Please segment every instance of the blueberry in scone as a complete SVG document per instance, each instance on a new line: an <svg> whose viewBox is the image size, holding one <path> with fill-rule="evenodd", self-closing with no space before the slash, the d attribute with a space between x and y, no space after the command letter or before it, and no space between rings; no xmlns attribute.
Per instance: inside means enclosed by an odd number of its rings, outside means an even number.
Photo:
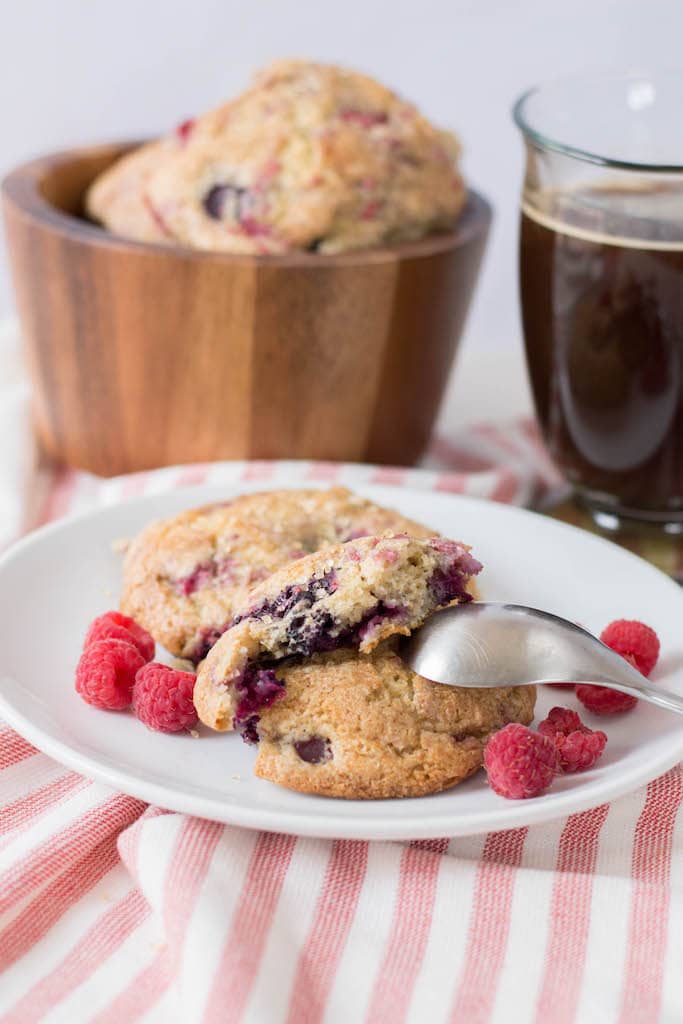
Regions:
<svg viewBox="0 0 683 1024"><path fill-rule="evenodd" d="M202 722L217 730L236 728L247 742L257 742L260 709L271 706L284 695L284 685L276 669L283 659L350 647L367 653L389 636L407 635L437 609L455 602L471 601L468 583L482 568L466 546L443 538L418 539L404 535L359 538L296 561L273 575L251 592L248 606L236 616L233 625L221 636L199 668L193 699Z"/></svg>

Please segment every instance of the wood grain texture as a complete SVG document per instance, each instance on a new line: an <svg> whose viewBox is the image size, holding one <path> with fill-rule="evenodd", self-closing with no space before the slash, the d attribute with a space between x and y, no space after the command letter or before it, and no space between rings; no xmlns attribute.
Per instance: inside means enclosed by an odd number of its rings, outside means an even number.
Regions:
<svg viewBox="0 0 683 1024"><path fill-rule="evenodd" d="M257 257L212 253L141 243L115 237L81 217L82 197L89 182L127 147L108 146L57 154L20 167L3 181L3 206L17 302L33 389L33 411L38 438L52 459L106 476L187 461L240 458L305 458L410 464L419 458L429 438L474 288L491 216L487 202L473 192L454 232L398 247L332 256L309 254Z"/></svg>

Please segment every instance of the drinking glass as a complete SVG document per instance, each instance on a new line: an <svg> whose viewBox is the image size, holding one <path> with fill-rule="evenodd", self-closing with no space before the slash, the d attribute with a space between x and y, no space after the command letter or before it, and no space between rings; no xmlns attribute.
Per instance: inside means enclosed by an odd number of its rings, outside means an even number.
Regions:
<svg viewBox="0 0 683 1024"><path fill-rule="evenodd" d="M595 74L561 80L529 90L516 103L513 114L526 146L526 168L521 204L520 251L520 291L526 355L537 416L550 452L571 485L576 498L602 528L619 529L636 521L670 533L683 533L683 127L683 72L653 74Z"/></svg>

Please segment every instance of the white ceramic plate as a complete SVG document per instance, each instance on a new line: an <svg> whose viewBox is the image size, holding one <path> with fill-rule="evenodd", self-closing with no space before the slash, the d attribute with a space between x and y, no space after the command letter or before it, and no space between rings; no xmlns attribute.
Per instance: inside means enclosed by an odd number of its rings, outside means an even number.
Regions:
<svg viewBox="0 0 683 1024"><path fill-rule="evenodd" d="M683 721L643 703L626 716L589 721L606 729L610 740L605 755L593 771L557 780L548 795L529 801L506 801L489 790L483 772L449 792L426 798L372 802L336 800L297 794L252 777L253 751L236 736L202 731L199 739L150 732L129 714L98 711L83 703L73 689L74 671L85 630L94 616L117 604L121 557L113 552L113 541L135 534L148 520L256 487L211 485L136 499L44 528L19 543L0 560L1 655L0 660L0 716L46 753L75 770L125 792L166 808L243 826L312 836L376 839L402 839L462 835L535 823L601 804L648 781L677 762L683 750ZM463 497L388 486L358 486L369 497L470 543L486 567L480 579L482 597L540 607L578 621L597 632L614 617L638 617L657 627L664 653L653 680L683 693L683 590L648 564L616 546L587 533L519 509ZM573 693L545 688L539 693L538 718L555 703L577 706Z"/></svg>

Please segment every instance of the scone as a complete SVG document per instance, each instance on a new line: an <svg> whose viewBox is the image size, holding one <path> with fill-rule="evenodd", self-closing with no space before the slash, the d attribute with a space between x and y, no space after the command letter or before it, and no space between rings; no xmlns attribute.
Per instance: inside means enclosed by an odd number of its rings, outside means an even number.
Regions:
<svg viewBox="0 0 683 1024"><path fill-rule="evenodd" d="M408 635L437 609L458 601L472 600L466 584L482 568L466 546L444 538L417 539L404 534L360 538L305 557L279 571L251 592L249 606L235 618L235 622L219 639L199 668L193 698L201 721L217 730L236 728L247 742L257 742L260 710L281 699L285 688L276 671L278 662L293 656L304 656L348 646L367 653L391 635Z"/></svg>
<svg viewBox="0 0 683 1024"><path fill-rule="evenodd" d="M342 68L298 60L277 61L256 75L252 86L235 99L193 121L183 134L183 145L171 144L164 157L140 182L140 228L120 205L102 199L118 193L117 177L128 177L132 165L116 164L93 185L87 200L88 212L115 233L146 238L151 214L165 235L179 244L205 249L242 253L274 253L297 250L333 253L412 240L452 226L465 202L465 188L457 164L459 145L453 136L432 126L412 105L369 77Z"/></svg>
<svg viewBox="0 0 683 1024"><path fill-rule="evenodd" d="M285 688L282 699L262 710L258 730L260 740L254 769L257 776L300 792L353 799L424 796L456 785L481 767L486 739L490 734L510 722L531 723L534 714L535 692L533 687L513 687L481 690L449 687L427 681L411 671L385 643L369 655L342 650L282 666L279 671Z"/></svg>
<svg viewBox="0 0 683 1024"><path fill-rule="evenodd" d="M431 537L435 532L338 486L327 490L287 490L244 495L231 501L188 511L177 516L151 524L132 542L125 559L121 610L141 624L174 655L200 661L247 601L250 589L278 569L307 554L364 535L405 532L418 537Z"/></svg>

